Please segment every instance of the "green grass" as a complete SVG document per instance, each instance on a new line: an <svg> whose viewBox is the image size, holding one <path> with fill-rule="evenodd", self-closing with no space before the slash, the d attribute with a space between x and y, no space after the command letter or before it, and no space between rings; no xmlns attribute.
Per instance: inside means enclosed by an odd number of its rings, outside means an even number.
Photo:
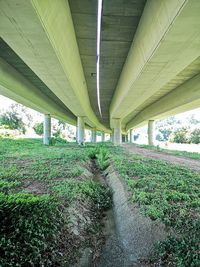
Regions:
<svg viewBox="0 0 200 267"><path fill-rule="evenodd" d="M140 207L142 212L153 220L160 220L168 227L174 229L175 234L168 237L162 242L158 243L157 251L163 266L172 266L187 267L191 266L195 267L200 266L200 259L199 250L200 238L199 234L200 226L200 175L197 173L187 168L170 164L163 161L151 159L136 155L131 155L118 148L113 148L111 151L115 168L125 180L132 196L132 202L137 203Z"/></svg>
<svg viewBox="0 0 200 267"><path fill-rule="evenodd" d="M158 152L163 152L169 154L180 156L193 159L200 160L200 153L194 152L183 151L173 150L165 149L161 148L158 146L142 145L138 145L138 144L136 145L142 148L149 149L150 149L154 150Z"/></svg>
<svg viewBox="0 0 200 267"><path fill-rule="evenodd" d="M85 177L84 173L91 159L95 157L98 166L103 171L108 165L111 158L116 169L127 183L131 196L132 203L139 205L144 215L164 223L167 227L172 229L175 234L171 234L157 246L157 255L160 259L162 266L195 267L200 266L199 248L200 212L200 178L199 174L189 169L162 161L147 158L137 155L130 155L120 148L102 144L96 146L90 145L82 148L74 144L59 144L51 147L43 146L41 139L26 139L22 140L0 139L0 218L1 222L0 233L0 266L67 266L79 256L79 248L91 242L90 237L95 234L99 239L100 225L98 219L102 211L110 205L110 191L89 177ZM88 238L81 242L77 236L71 232L73 226L86 220L79 212L85 210L87 219L89 208L94 213L90 223L82 230ZM33 193L27 185L37 185L42 192ZM77 212L75 220L75 214L68 213L69 208ZM66 248L72 248L66 252Z"/></svg>
<svg viewBox="0 0 200 267"><path fill-rule="evenodd" d="M42 146L42 139L18 139L14 140L6 138L0 140L0 219L1 223L0 230L0 266L67 266L74 263L79 254L79 248L86 246L92 246L94 231L97 238L100 234L101 228L100 220L101 214L104 209L108 208L111 202L111 194L109 189L88 177L83 175L91 159L96 153L94 146L90 146L82 148L74 144L63 144L61 141L58 145L52 146ZM78 221L81 225L79 227L82 232L80 237L73 233ZM83 217L90 218L89 222Z"/></svg>

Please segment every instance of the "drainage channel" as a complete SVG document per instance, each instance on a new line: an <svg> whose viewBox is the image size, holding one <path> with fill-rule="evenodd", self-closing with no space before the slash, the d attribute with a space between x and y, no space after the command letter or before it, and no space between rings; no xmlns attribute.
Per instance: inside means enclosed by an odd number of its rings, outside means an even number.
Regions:
<svg viewBox="0 0 200 267"><path fill-rule="evenodd" d="M112 209L106 210L102 220L103 228L103 234L105 241L101 249L100 255L95 263L92 260L92 255L88 255L84 256L86 260L77 267L149 267L148 261L152 257L154 249L154 245L159 241L165 238L166 234L165 227L163 224L153 221L143 216L140 212L139 208L130 203L130 198L126 186L122 180L114 170L111 164L103 174L97 168L95 160L92 160L91 171L93 174L93 178L100 183L110 187L113 193L113 202Z"/></svg>
<svg viewBox="0 0 200 267"><path fill-rule="evenodd" d="M104 226L103 229L103 234L105 238L105 242L102 248L102 250L98 261L95 267L121 267L126 266L123 261L126 261L126 255L125 255L120 242L115 222L115 216L113 208L113 204L112 206L109 210L105 211L104 217L102 222ZM100 172L96 165L96 163L94 159L92 161L92 171L94 175L94 179L96 180L100 183L106 186L109 186L106 180L104 175Z"/></svg>

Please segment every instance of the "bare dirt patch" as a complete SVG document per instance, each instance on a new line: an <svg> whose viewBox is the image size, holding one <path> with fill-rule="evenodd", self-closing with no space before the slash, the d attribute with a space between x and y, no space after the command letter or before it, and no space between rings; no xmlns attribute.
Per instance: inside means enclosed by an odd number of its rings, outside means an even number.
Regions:
<svg viewBox="0 0 200 267"><path fill-rule="evenodd" d="M163 153L164 152L159 152L149 149L147 149L141 148L133 144L124 144L123 147L130 153L137 154L141 155L145 157L152 158L156 159L163 160L170 162L173 164L176 164L184 166L194 170L200 173L200 163L198 160L186 158L186 157L177 156Z"/></svg>
<svg viewBox="0 0 200 267"><path fill-rule="evenodd" d="M37 195L44 194L48 193L48 190L46 184L35 180L30 180L28 179L23 182L23 190L24 190L29 193L35 194Z"/></svg>

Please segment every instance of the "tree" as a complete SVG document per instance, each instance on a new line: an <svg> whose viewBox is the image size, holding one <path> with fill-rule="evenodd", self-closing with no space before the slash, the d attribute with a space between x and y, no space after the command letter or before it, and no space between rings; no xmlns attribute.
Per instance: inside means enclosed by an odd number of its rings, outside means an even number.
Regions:
<svg viewBox="0 0 200 267"><path fill-rule="evenodd" d="M189 130L189 128L187 127L181 127L177 129L176 129L171 136L171 138L170 138L172 142L177 143L190 143Z"/></svg>
<svg viewBox="0 0 200 267"><path fill-rule="evenodd" d="M175 129L178 126L176 125L180 125L181 122L173 116L163 120L157 121L156 124L156 128L157 132L156 139L159 141L168 141L169 138L171 134Z"/></svg>
<svg viewBox="0 0 200 267"><path fill-rule="evenodd" d="M16 129L20 131L20 132L24 134L26 132L25 123L24 123L21 115L17 109L18 109L19 104L12 104L9 109L9 110L5 112L0 115L0 125L4 125L8 127L10 129Z"/></svg>
<svg viewBox="0 0 200 267"><path fill-rule="evenodd" d="M200 122L200 120L198 118L197 119L193 113L189 118L189 123L194 124L199 124Z"/></svg>
<svg viewBox="0 0 200 267"><path fill-rule="evenodd" d="M194 129L191 133L191 136L190 137L191 143L198 144L200 143L200 129L198 128Z"/></svg>
<svg viewBox="0 0 200 267"><path fill-rule="evenodd" d="M36 123L33 127L34 130L36 134L41 135L43 134L43 123L42 122L40 123Z"/></svg>
<svg viewBox="0 0 200 267"><path fill-rule="evenodd" d="M159 141L166 141L168 140L171 133L172 133L172 129L170 128L160 128L158 134L156 135L156 139Z"/></svg>

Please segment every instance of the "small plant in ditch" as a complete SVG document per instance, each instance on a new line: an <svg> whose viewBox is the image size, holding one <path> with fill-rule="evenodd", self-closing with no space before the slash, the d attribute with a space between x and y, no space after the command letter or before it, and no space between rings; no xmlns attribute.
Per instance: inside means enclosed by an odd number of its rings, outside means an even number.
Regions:
<svg viewBox="0 0 200 267"><path fill-rule="evenodd" d="M103 171L104 170L109 166L109 153L108 149L105 145L101 144L95 147L93 151L94 151L92 156L95 158L96 158L96 162L98 167L99 167L99 169Z"/></svg>

